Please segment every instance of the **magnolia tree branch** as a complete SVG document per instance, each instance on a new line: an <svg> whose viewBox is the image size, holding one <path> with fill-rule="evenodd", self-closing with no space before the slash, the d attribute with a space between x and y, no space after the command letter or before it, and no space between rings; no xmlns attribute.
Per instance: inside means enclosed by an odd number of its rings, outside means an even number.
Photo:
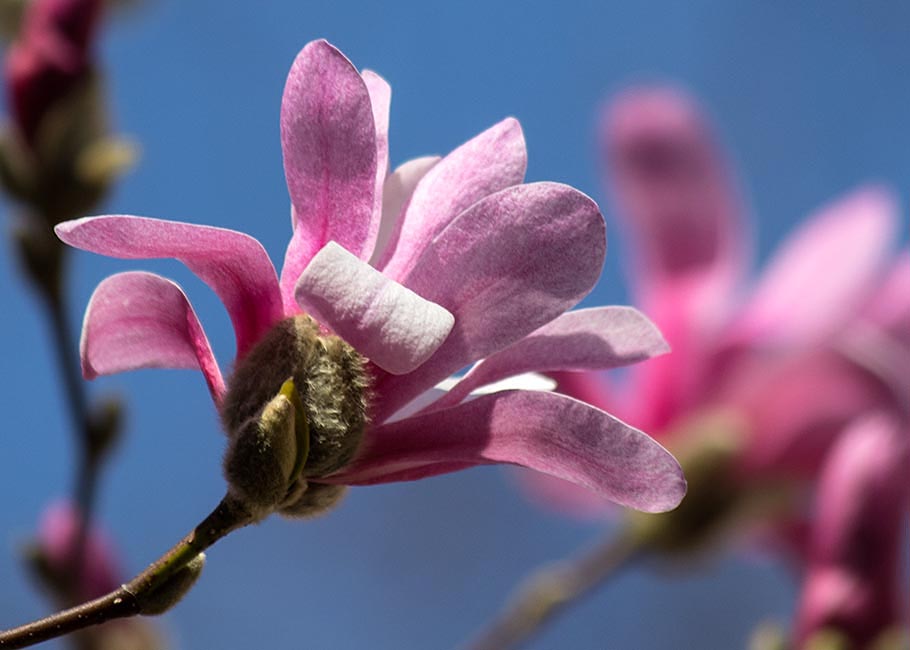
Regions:
<svg viewBox="0 0 910 650"><path fill-rule="evenodd" d="M610 538L576 557L565 560L540 569L530 576L496 617L471 643L466 646L467 650L504 650L518 646L539 630L565 607L589 593L636 557L641 549L641 539L624 531L614 538Z"/></svg>
<svg viewBox="0 0 910 650"><path fill-rule="evenodd" d="M66 309L65 268L67 260L67 251L50 228L45 226L49 219L39 215L27 215L16 235L22 270L32 283L46 311L51 342L53 346L65 397L72 422L78 458L73 489L73 500L78 512L77 529L70 557L67 580L74 584L78 583L84 562L85 541L94 506L100 462L116 432L117 424L116 412L94 412L90 407L76 351L77 347Z"/></svg>
<svg viewBox="0 0 910 650"><path fill-rule="evenodd" d="M47 291L44 296L52 329L51 334L74 428L77 433L78 460L74 482L73 497L78 512L77 531L73 547L70 570L73 583L78 583L83 568L86 540L93 515L101 454L94 440L96 434L91 417L83 379L73 354L76 349L63 298L59 292L54 293Z"/></svg>
<svg viewBox="0 0 910 650"><path fill-rule="evenodd" d="M26 647L114 619L134 616L140 614L161 614L178 601L189 589L201 570L201 553L231 532L254 522L254 517L244 505L227 495L219 504L200 524L169 551L131 581L103 597L19 627L0 632L0 649L7 650Z"/></svg>

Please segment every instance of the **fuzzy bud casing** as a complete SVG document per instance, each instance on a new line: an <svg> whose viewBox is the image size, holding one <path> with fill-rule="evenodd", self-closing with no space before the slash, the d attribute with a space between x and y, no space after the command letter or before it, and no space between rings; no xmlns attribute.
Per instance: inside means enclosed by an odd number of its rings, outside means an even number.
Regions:
<svg viewBox="0 0 910 650"><path fill-rule="evenodd" d="M317 324L311 317L301 315L278 322L239 363L230 381L221 411L224 427L230 437L234 437L251 418L258 418L262 410L280 391L282 385L290 376L296 387L310 431L310 450L302 476L309 478L325 476L339 469L351 460L359 445L366 423L366 398L367 380L363 358L349 345L337 336L320 334Z"/></svg>
<svg viewBox="0 0 910 650"><path fill-rule="evenodd" d="M224 461L224 472L233 494L254 511L271 512L285 497L294 478L293 473L298 463L298 447L296 435L295 408L291 400L282 392L275 396L264 408L260 417L247 420L232 436Z"/></svg>
<svg viewBox="0 0 910 650"><path fill-rule="evenodd" d="M364 358L339 337L321 333L318 325L310 316L301 315L280 321L240 360L230 381L221 409L222 422L230 440L225 469L229 481L251 506L260 510L277 510L289 516L308 516L325 510L340 499L343 489L319 483L318 479L337 471L351 460L359 447L366 426L367 378ZM301 454L302 439L295 443L295 427L305 423L306 454ZM270 440L281 432L282 440ZM288 381L294 389L287 393Z"/></svg>
<svg viewBox="0 0 910 650"><path fill-rule="evenodd" d="M162 584L149 592L137 595L140 607L140 613L144 615L158 615L163 614L179 602L188 592L199 578L203 569L205 561L205 553L199 553L171 576Z"/></svg>

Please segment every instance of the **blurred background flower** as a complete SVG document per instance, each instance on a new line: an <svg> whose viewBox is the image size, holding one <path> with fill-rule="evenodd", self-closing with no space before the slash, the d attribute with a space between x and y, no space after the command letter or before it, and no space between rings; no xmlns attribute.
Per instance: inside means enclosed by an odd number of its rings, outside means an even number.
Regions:
<svg viewBox="0 0 910 650"><path fill-rule="evenodd" d="M509 114L520 118L529 146L528 180L555 179L580 188L600 202L608 219L608 260L600 286L585 304L630 303L621 269L626 252L601 186L594 134L598 103L630 83L659 78L680 83L707 105L737 169L748 172L742 202L755 218L756 258L760 264L798 223L819 206L871 179L894 188L902 209L908 197L910 134L904 127L910 106L905 29L910 10L898 4L863 4L834 0L821 7L699 0L691 3L417 3L316 5L283 0L269 4L157 1L131 14L97 44L112 89L118 124L143 144L143 164L119 184L105 210L171 216L250 232L276 257L286 245L288 198L282 176L276 107L292 57L312 38L327 37L360 65L380 71L396 90L390 129L391 163L450 149ZM256 648L266 627L275 645L301 645L303 632L311 647L452 647L486 619L513 585L535 566L571 553L604 527L543 511L510 487L504 473L480 467L465 474L356 492L330 517L305 525L271 521L227 539L209 554L207 573L177 609L166 616L181 647ZM130 433L112 464L98 512L116 536L126 572L138 570L184 533L224 491L219 469L223 442L212 431L210 398L194 373L175 371L163 382L159 371L113 377L104 383L133 396ZM720 552L713 567L669 582L648 572L631 572L544 632L530 648L743 648L757 620L770 615L786 622L795 612L799 590L783 567ZM9 546L28 535L49 494L66 492L71 459L65 446L47 444L35 427L55 431L67 427L63 414L47 407L46 388L56 380L44 358L42 326L6 255L0 286L10 318L1 323L10 346L4 359L3 401L6 431L0 466L2 493L15 495L0 507L0 526ZM8 623L45 612L11 554L0 555L0 610ZM93 287L107 274L135 267L122 261L74 255L72 316L79 319ZM219 314L219 300L178 265L162 261L141 265L178 280L201 313ZM216 355L229 359L234 346L227 314L205 322ZM276 596L258 608L236 596L237 589Z"/></svg>
<svg viewBox="0 0 910 650"><path fill-rule="evenodd" d="M604 111L602 146L614 202L625 226L636 301L663 331L674 353L633 367L617 378L594 373L558 373L559 389L611 411L652 433L679 454L691 486L683 505L669 516L647 519L651 549L671 553L707 550L720 534L742 538L759 526L769 537L812 585L803 606L800 635L821 621L844 627L851 640L864 646L885 629L905 619L902 563L897 555L908 490L892 468L902 465L910 438L908 394L910 348L905 339L910 326L910 294L892 288L905 273L903 258L894 256L897 209L891 195L878 188L864 188L828 205L795 229L753 283L744 282L749 248L747 225L730 172L699 109L686 94L664 87L643 87L620 94ZM877 443L875 455L839 451L829 460L830 448L856 449L841 439L876 413L886 414L888 436ZM524 479L538 495L576 510L598 511L591 495L567 484L535 486L536 478ZM822 604L819 594L834 583L818 579L819 570L830 576L833 564L864 595L833 596ZM840 479L850 462L881 478L882 486L859 479ZM824 486L813 498L821 467L826 467ZM831 604L855 597L866 601L860 605ZM887 303L888 318L877 312ZM868 558L855 567L857 554ZM848 531L866 528L866 536Z"/></svg>

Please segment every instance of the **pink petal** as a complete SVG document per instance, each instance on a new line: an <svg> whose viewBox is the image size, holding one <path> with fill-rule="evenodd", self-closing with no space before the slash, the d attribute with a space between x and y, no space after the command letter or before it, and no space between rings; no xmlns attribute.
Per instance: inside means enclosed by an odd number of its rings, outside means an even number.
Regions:
<svg viewBox="0 0 910 650"><path fill-rule="evenodd" d="M274 268L261 244L247 234L225 229L142 217L114 215L84 218L59 224L55 230L60 239L72 246L107 256L128 259L155 258L174 258L182 262L216 292L225 305L233 324L237 340L237 357L242 357L249 349L282 315L281 300Z"/></svg>
<svg viewBox="0 0 910 650"><path fill-rule="evenodd" d="M759 339L779 343L797 343L817 338L842 325L844 319L853 315L877 280L895 233L896 221L896 207L894 199L883 189L867 188L854 193L823 210L792 235L771 261L735 329L739 340Z"/></svg>
<svg viewBox="0 0 910 650"><path fill-rule="evenodd" d="M365 253L374 250L376 237L380 226L384 202L383 189L387 177L389 162L389 139L388 135L391 94L391 88L385 80L373 71L365 70L361 75L370 96L376 135L376 169L373 214L371 226L374 230L370 234L371 240L366 243L364 249Z"/></svg>
<svg viewBox="0 0 910 650"><path fill-rule="evenodd" d="M668 352L669 348L658 330L642 313L630 307L603 307L567 312L509 347L482 360L435 406L456 404L476 388L510 376L532 371L581 370L600 370L627 365Z"/></svg>
<svg viewBox="0 0 910 650"><path fill-rule="evenodd" d="M202 371L215 402L219 403L225 389L223 378L201 325L185 295L178 285L162 277L147 272L125 272L108 277L100 283L91 297L84 320L80 349L84 376L88 379L139 368L188 368Z"/></svg>
<svg viewBox="0 0 910 650"><path fill-rule="evenodd" d="M386 177L382 192L382 218L377 236L375 249L370 261L372 265L377 266L397 226L402 210L410 199L418 183L442 158L435 156L428 156L408 161L399 166L393 173Z"/></svg>
<svg viewBox="0 0 910 650"><path fill-rule="evenodd" d="M673 354L633 368L630 373L636 389L623 404L623 416L649 432L664 429L698 395L707 373L706 362L717 348L720 327L727 322L731 299L746 269L749 243L743 219L741 202L728 165L699 106L685 93L666 87L644 87L624 93L604 112L602 127L603 148L608 168L608 181L631 242L630 255L638 306L654 321L673 349Z"/></svg>
<svg viewBox="0 0 910 650"><path fill-rule="evenodd" d="M745 269L747 242L738 193L733 185L729 169L699 108L690 97L674 89L663 87L644 87L627 92L616 99L604 114L602 134L611 187L621 216L631 236L636 264L634 277L640 305L651 315L667 293L686 295L686 301L676 300L677 305L689 312L686 318L713 318L713 312L724 307ZM656 321L662 330L666 321Z"/></svg>
<svg viewBox="0 0 910 650"><path fill-rule="evenodd" d="M312 260L297 282L295 295L300 307L328 326L379 367L393 374L407 373L423 363L442 343L453 327L454 319L451 313L388 278L335 243L330 241Z"/></svg>
<svg viewBox="0 0 910 650"><path fill-rule="evenodd" d="M383 377L377 386L376 415L379 422L415 396L468 364L502 349L544 325L574 305L590 291L600 275L605 251L604 223L595 202L573 188L555 183L537 183L508 188L473 205L430 242L404 284L417 294L448 309L456 318L451 335L428 362L404 377Z"/></svg>
<svg viewBox="0 0 910 650"><path fill-rule="evenodd" d="M512 118L507 118L454 150L428 172L418 184L377 268L398 281L408 274L432 239L463 211L476 202L498 191L522 182L527 164L525 143L519 122Z"/></svg>
<svg viewBox="0 0 910 650"><path fill-rule="evenodd" d="M311 258L329 241L334 240L361 258L368 258L375 240L380 215L374 213L377 178L377 130L374 124L374 109L367 84L348 59L328 42L321 40L308 43L294 61L285 86L281 110L281 136L286 178L297 221L292 239L287 249L281 282L286 308L292 308L295 282ZM377 92L377 113L383 113L377 77L373 76L371 82Z"/></svg>
<svg viewBox="0 0 910 650"><path fill-rule="evenodd" d="M599 410L567 397L553 393L518 391L506 391L484 396L451 408L413 417L369 430L361 452L352 464L330 479L332 483L369 484L417 479L475 465L509 463L523 466L573 482L618 503L637 509L655 512L673 509L685 494L685 484L680 467L668 452L646 435Z"/></svg>
<svg viewBox="0 0 910 650"><path fill-rule="evenodd" d="M796 624L798 639L804 640L814 632L832 626L842 631L854 647L871 647L874 638L904 619L900 560L908 491L905 473L909 459L906 432L900 429L896 421L880 416L871 416L860 420L846 431L830 454L820 479L815 521L810 542L807 573Z"/></svg>

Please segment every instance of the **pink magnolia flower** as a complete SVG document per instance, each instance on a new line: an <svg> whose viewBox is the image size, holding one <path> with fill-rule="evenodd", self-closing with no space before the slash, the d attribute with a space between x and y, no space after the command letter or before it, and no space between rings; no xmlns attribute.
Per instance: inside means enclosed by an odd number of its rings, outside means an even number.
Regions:
<svg viewBox="0 0 910 650"><path fill-rule="evenodd" d="M686 486L676 461L653 440L602 411L560 394L506 389L468 400L471 390L526 371L612 367L666 351L663 340L647 319L629 308L602 308L564 313L590 291L600 272L605 250L604 224L595 203L573 188L553 183L522 184L527 159L521 130L515 119L506 119L445 156L416 159L387 174L389 85L372 71L359 72L336 48L321 40L305 46L291 68L283 96L280 121L285 170L292 206L293 233L279 278L261 244L245 234L219 228L132 216L100 216L60 224L57 235L73 246L122 259L169 257L182 261L221 297L234 325L237 347L234 376L225 381L192 307L178 285L150 273L130 272L107 277L96 289L86 314L80 348L86 378L144 367L196 368L202 372L231 435L236 411L256 414L296 371L303 344L295 332L314 326L303 313L315 318L322 335L336 334L366 358L370 387L366 429L355 455L338 466L303 472L312 487L410 480L489 463L514 463L565 479L625 505L656 512L676 506ZM419 398L440 381L483 357L487 358L443 397L413 413ZM357 393L350 379L332 394Z"/></svg>
<svg viewBox="0 0 910 650"><path fill-rule="evenodd" d="M8 84L9 100L15 121L24 140L29 146L33 146L41 123L46 114L82 80L91 66L91 50L96 26L102 10L102 0L33 0L26 8L21 35L12 45L7 56L5 73Z"/></svg>
<svg viewBox="0 0 910 650"><path fill-rule="evenodd" d="M875 409L904 417L909 366L894 362L910 354L910 320L903 316L910 307L910 292L895 287L886 298L875 298L890 269L901 266L889 255L896 224L896 210L891 195L876 187L864 188L827 207L804 223L771 259L761 277L747 288L745 274L750 246L742 206L727 165L696 105L684 94L664 88L644 88L622 94L603 115L603 148L609 164L611 190L630 243L635 301L663 332L674 353L630 368L620 387L602 373L556 372L560 390L612 412L676 449L685 446L699 417L720 411L734 417L738 450L733 461L737 483L759 490L778 480L806 481L816 476L828 448L851 423ZM605 504L569 486L528 479L534 490L565 507L602 512Z"/></svg>
<svg viewBox="0 0 910 650"><path fill-rule="evenodd" d="M908 487L905 474L910 456L910 440L902 423L880 413L859 420L842 435L826 459L819 481L815 519L809 542L807 566L796 622L796 647L801 647L813 634L826 630L835 630L846 637L854 648L867 648L886 631L906 623L907 615L900 570L902 521L907 509Z"/></svg>

